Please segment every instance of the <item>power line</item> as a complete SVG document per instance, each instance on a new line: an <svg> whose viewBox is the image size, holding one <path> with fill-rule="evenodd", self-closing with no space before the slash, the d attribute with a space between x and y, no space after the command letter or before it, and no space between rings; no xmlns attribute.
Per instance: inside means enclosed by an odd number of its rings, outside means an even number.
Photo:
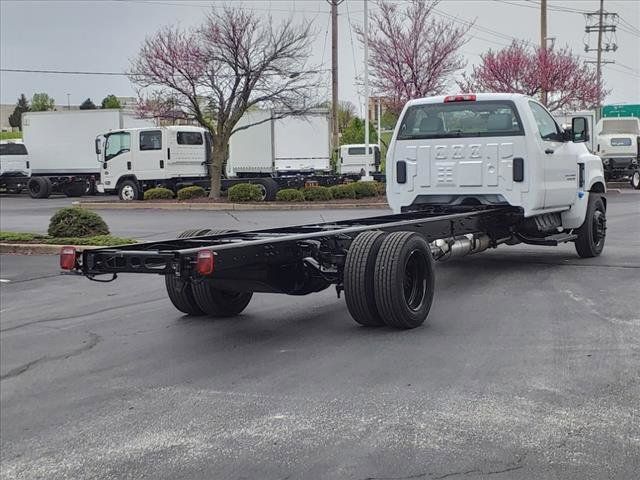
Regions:
<svg viewBox="0 0 640 480"><path fill-rule="evenodd" d="M109 76L122 76L126 77L137 76L144 76L149 74L143 73L139 73L133 72L129 73L123 72L88 71L77 71L57 70L17 69L0 68L0 72L17 73L29 73L50 74L73 75L86 75ZM322 73L330 71L330 69L318 69L316 70L311 70L303 72L291 72L297 76L301 73ZM265 73L262 75L273 76L286 76L279 73ZM223 75L229 77L235 77L235 75Z"/></svg>

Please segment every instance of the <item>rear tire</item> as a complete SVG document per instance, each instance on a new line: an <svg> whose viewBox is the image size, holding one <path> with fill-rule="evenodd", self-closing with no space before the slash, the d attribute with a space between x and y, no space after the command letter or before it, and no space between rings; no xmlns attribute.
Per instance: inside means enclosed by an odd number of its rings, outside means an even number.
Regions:
<svg viewBox="0 0 640 480"><path fill-rule="evenodd" d="M207 314L214 317L230 317L238 315L244 310L249 303L253 295L253 292L244 292L224 291L213 287L207 279L202 279L201 281L192 284L193 294L198 307Z"/></svg>
<svg viewBox="0 0 640 480"><path fill-rule="evenodd" d="M276 195L279 189L277 182L271 178L265 178L257 180L251 182L256 185L257 185L261 188L262 194L262 201L273 201L276 199Z"/></svg>
<svg viewBox="0 0 640 480"><path fill-rule="evenodd" d="M208 312L201 308L195 298L194 293L193 284L190 279L184 280L174 274L169 275L165 275L165 284L169 298L176 309L186 314L194 316L200 316L204 315ZM212 235L232 232L234 230L190 229L179 234L176 238L186 238L198 236Z"/></svg>
<svg viewBox="0 0 640 480"><path fill-rule="evenodd" d="M45 177L34 177L29 180L27 187L29 192L30 197L34 199L41 199L48 198L50 195L52 187L51 183L49 179Z"/></svg>
<svg viewBox="0 0 640 480"><path fill-rule="evenodd" d="M118 196L121 201L126 201L143 200L143 192L138 182L134 180L124 180L120 185L118 189Z"/></svg>
<svg viewBox="0 0 640 480"><path fill-rule="evenodd" d="M413 232L395 232L388 235L383 241L376 260L375 273L375 297L378 310L387 325L394 328L405 329L415 328L423 324L428 315L433 300L435 281L435 275L432 256L428 243L423 236Z"/></svg>
<svg viewBox="0 0 640 480"><path fill-rule="evenodd" d="M385 324L376 305L375 292L376 259L382 243L387 234L381 231L367 231L359 234L352 242L346 257L344 271L344 288L347 307L354 320L361 325L370 327L381 326Z"/></svg>
<svg viewBox="0 0 640 480"><path fill-rule="evenodd" d="M578 238L575 241L575 247L579 256L583 258L592 258L598 256L603 250L606 237L606 209L601 196L596 194L590 194L585 219L582 225L577 231Z"/></svg>
<svg viewBox="0 0 640 480"><path fill-rule="evenodd" d="M87 185L86 182L74 182L72 183L67 183L63 185L62 190L64 194L68 197L82 197L87 189Z"/></svg>
<svg viewBox="0 0 640 480"><path fill-rule="evenodd" d="M632 187L636 190L640 190L640 170L635 170L632 174L631 176L630 183Z"/></svg>

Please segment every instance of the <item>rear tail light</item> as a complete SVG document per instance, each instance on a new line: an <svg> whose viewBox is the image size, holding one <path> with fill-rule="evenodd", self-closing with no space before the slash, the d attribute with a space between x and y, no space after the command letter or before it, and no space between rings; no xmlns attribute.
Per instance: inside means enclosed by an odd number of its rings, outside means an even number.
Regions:
<svg viewBox="0 0 640 480"><path fill-rule="evenodd" d="M77 252L75 248L70 246L66 246L61 249L60 254L60 267L64 270L73 270L76 266L76 260Z"/></svg>
<svg viewBox="0 0 640 480"><path fill-rule="evenodd" d="M198 251L196 264L196 270L198 274L203 276L207 276L212 274L214 270L214 253L210 250L204 250Z"/></svg>
<svg viewBox="0 0 640 480"><path fill-rule="evenodd" d="M476 101L476 95L474 94L468 94L464 95L456 95L446 96L444 100L445 103L454 102L475 101Z"/></svg>

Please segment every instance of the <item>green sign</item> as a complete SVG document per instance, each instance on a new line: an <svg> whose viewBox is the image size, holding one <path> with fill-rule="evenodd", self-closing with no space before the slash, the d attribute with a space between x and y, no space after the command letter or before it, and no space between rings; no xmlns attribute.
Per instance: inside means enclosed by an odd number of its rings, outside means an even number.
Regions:
<svg viewBox="0 0 640 480"><path fill-rule="evenodd" d="M625 104L623 105L607 105L602 107L602 117L635 117L640 118L640 104Z"/></svg>

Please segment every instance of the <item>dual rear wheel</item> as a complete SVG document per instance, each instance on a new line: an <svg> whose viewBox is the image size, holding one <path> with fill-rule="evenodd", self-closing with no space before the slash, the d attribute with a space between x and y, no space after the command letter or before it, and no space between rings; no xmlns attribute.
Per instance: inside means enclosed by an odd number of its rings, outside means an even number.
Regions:
<svg viewBox="0 0 640 480"><path fill-rule="evenodd" d="M346 258L344 272L344 285L346 302L350 313L356 322L365 326L377 326L386 325L394 328L405 329L415 328L423 324L428 315L433 299L435 280L434 266L428 242L422 235L414 232L401 232L387 233L378 231L360 233L352 243Z"/></svg>
<svg viewBox="0 0 640 480"><path fill-rule="evenodd" d="M206 278L194 280L180 278L174 274L165 276L165 284L169 298L175 307L180 311L188 315L199 316L208 315L214 317L231 317L240 314L249 303L252 297L253 292L238 292L221 290L212 286L210 281ZM181 233L177 238L183 238L228 233L228 230L192 229Z"/></svg>

